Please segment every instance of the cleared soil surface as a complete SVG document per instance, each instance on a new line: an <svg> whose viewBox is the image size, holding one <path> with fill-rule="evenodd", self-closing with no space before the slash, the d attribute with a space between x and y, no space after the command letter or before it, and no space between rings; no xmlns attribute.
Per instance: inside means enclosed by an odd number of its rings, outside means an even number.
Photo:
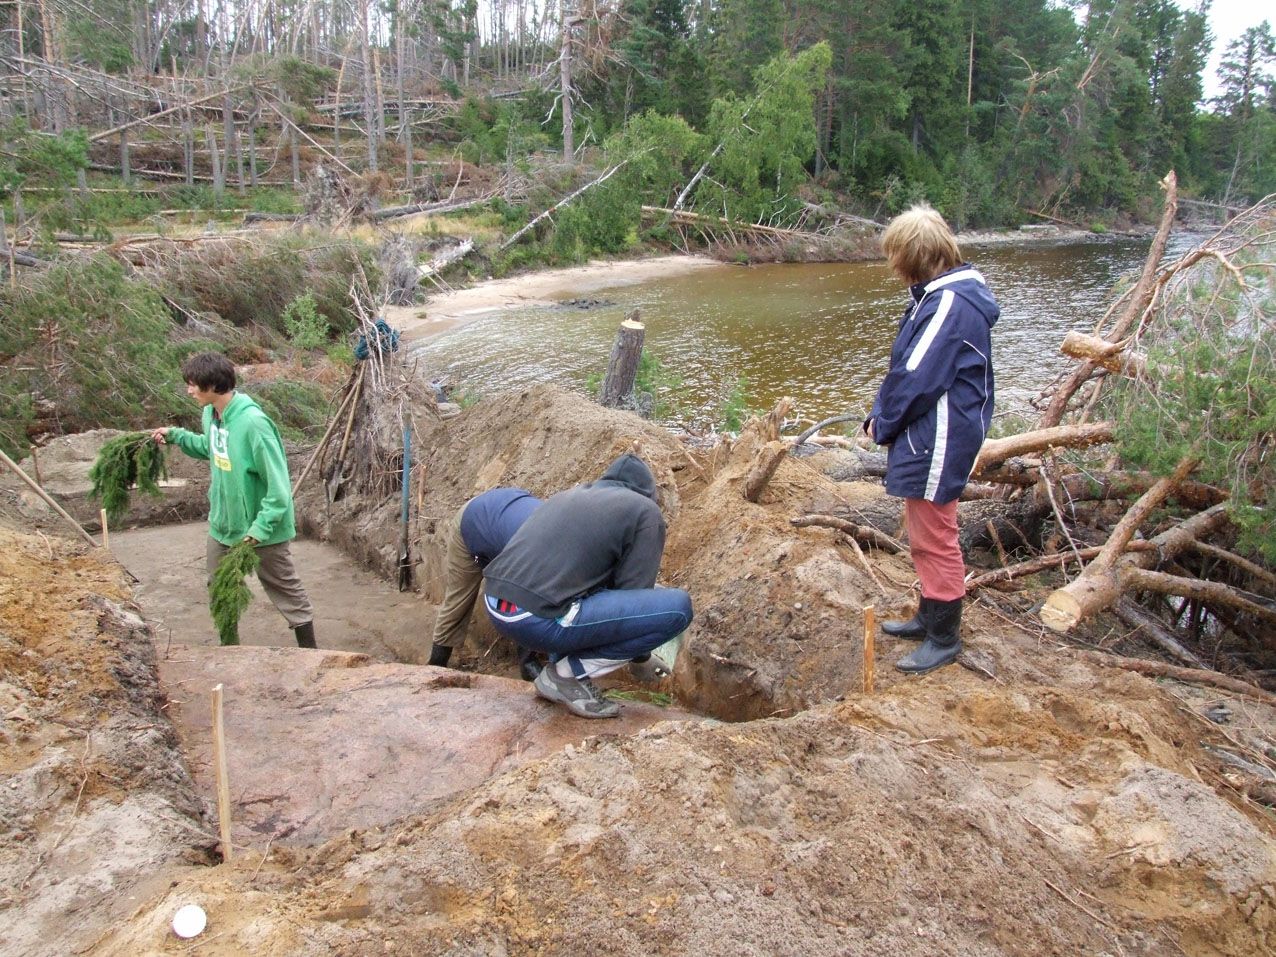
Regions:
<svg viewBox="0 0 1276 957"><path fill-rule="evenodd" d="M1043 635L1034 623L970 602L964 637L983 665L906 680L889 666L910 644L880 641L875 694L860 693L862 604L903 611L911 584L906 557L856 552L828 529L793 529L789 519L809 511L872 510L881 492L831 482L808 461L786 459L758 503L745 502L739 491L765 435L754 434L704 457L633 417L537 388L421 428L424 487L412 541L421 596L403 595L319 545L298 545L299 564L321 614L321 653L283 647L290 637L264 599L252 607L243 648L217 649L202 608L202 530L199 524L112 535L137 584L109 556L60 539L21 503L0 499L0 715L0 952L20 954L663 955L1221 955L1244 957L1276 950L1276 824L1252 785L1276 757L1276 714L1254 701L1102 668ZM670 531L662 580L689 588L698 608L669 688L687 713L626 701L623 721L584 722L536 700L525 684L473 672L508 669L475 628L455 672L421 666L446 517L478 489L517 483L543 495L590 477L636 441L656 474ZM398 498L323 506L303 490L302 526L378 570L393 560ZM235 856L218 864L208 765L208 688L226 687ZM202 937L183 943L168 929L178 906L194 902L210 917ZM689 711L754 720L723 723Z"/></svg>

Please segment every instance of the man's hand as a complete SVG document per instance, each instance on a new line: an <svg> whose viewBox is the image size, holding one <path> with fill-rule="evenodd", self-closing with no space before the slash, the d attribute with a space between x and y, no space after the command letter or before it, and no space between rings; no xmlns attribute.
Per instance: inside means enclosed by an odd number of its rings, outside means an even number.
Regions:
<svg viewBox="0 0 1276 957"><path fill-rule="evenodd" d="M167 444L167 427L153 429L151 436L152 440L161 445Z"/></svg>
<svg viewBox="0 0 1276 957"><path fill-rule="evenodd" d="M258 540L251 536L246 535L243 540L243 541L248 543L254 547L260 544Z"/></svg>
<svg viewBox="0 0 1276 957"><path fill-rule="evenodd" d="M875 441L874 430L875 420L869 419L865 425L864 430L871 441Z"/></svg>

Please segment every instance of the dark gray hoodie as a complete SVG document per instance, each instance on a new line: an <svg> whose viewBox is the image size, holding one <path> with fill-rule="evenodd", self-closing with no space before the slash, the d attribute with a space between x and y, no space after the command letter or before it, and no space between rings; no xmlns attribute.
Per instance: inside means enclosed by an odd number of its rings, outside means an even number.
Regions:
<svg viewBox="0 0 1276 957"><path fill-rule="evenodd" d="M575 600L603 589L642 589L654 587L664 547L666 525L655 501L656 483L650 470L637 456L626 454L613 461L598 481L577 486L550 497L534 512L484 572L487 595L513 603L539 617L556 618L566 613Z"/></svg>

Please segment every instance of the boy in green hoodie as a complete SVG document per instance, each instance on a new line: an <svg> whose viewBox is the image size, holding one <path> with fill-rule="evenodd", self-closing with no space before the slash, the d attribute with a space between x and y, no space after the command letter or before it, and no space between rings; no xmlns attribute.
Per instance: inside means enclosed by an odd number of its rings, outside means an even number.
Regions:
<svg viewBox="0 0 1276 957"><path fill-rule="evenodd" d="M201 435L178 427L154 429L151 437L160 444L174 444L190 457L211 461L209 532L206 555L209 584L219 561L232 544L247 540L255 546L261 562L257 573L265 592L288 623L300 647L315 648L312 605L298 577L290 555L289 543L295 536L294 511L286 457L277 427L250 396L236 392L235 366L222 354L205 352L188 358L181 368L187 392L203 409Z"/></svg>

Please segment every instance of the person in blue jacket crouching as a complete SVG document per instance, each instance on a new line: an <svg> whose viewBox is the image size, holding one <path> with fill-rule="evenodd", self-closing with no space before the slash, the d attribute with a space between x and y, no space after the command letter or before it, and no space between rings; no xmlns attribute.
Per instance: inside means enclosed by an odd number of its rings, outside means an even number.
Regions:
<svg viewBox="0 0 1276 957"><path fill-rule="evenodd" d="M958 540L957 501L966 484L992 420L994 389L990 334L1000 312L981 274L963 260L956 240L941 216L929 206L918 204L891 221L882 238L882 247L891 268L910 287L911 301L891 350L889 368L863 427L873 441L888 448L886 492L904 498L910 553L922 588L918 611L909 622L883 622L882 632L895 637L923 639L922 645L895 665L900 671L921 674L954 662L961 650L960 626L965 587L965 567Z"/></svg>

